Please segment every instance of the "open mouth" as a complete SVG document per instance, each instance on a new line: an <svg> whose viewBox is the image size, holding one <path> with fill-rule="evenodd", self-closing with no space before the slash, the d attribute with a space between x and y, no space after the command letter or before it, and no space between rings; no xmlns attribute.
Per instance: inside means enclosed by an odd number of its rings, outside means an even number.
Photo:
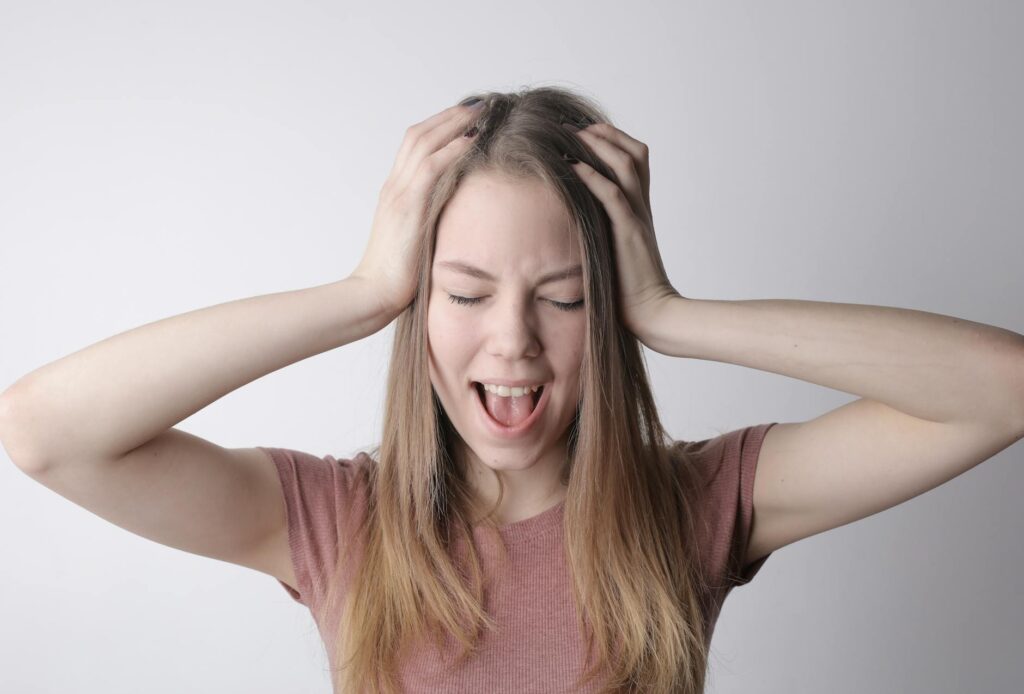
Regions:
<svg viewBox="0 0 1024 694"><path fill-rule="evenodd" d="M482 383L477 382L473 382L475 388L482 404L486 411L486 397L484 388ZM536 392L531 393L533 408L535 410L543 394L546 384L542 384Z"/></svg>
<svg viewBox="0 0 1024 694"><path fill-rule="evenodd" d="M492 393L487 392L479 382L472 382L477 394L483 426L493 437L510 441L526 435L535 430L550 397L545 392L546 384L539 386L537 392L529 394L530 400L525 396L514 397L508 396L496 396Z"/></svg>

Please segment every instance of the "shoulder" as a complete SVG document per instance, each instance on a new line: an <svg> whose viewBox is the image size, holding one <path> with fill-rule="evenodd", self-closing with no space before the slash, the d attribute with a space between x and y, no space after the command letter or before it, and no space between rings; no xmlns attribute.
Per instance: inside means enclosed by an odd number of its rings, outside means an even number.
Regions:
<svg viewBox="0 0 1024 694"><path fill-rule="evenodd" d="M337 456L330 454L319 456L303 450L279 447L260 447L273 460L285 498L291 512L305 511L334 516L339 507L348 508L362 506L376 468L376 461L365 452L361 451L349 457Z"/></svg>
<svg viewBox="0 0 1024 694"><path fill-rule="evenodd" d="M330 454L319 456L303 450L289 448L260 446L258 448L270 456L279 470L292 473L304 477L353 477L366 474L376 467L376 461L364 451L359 451L350 457L337 456Z"/></svg>
<svg viewBox="0 0 1024 694"><path fill-rule="evenodd" d="M756 465L759 450L766 434L775 422L756 424L722 432L712 437L690 441L685 440L673 441L669 452L679 465L687 466L695 470L706 485L727 484L746 468Z"/></svg>
<svg viewBox="0 0 1024 694"><path fill-rule="evenodd" d="M277 576L296 600L313 608L320 604L331 578L328 574L337 563L341 547L349 545L356 535L368 508L368 481L377 463L363 451L347 458L329 454L320 456L298 449L275 447L261 447L275 463L285 504L285 531L277 541L277 551L282 567L286 560L292 566L292 571L280 570Z"/></svg>

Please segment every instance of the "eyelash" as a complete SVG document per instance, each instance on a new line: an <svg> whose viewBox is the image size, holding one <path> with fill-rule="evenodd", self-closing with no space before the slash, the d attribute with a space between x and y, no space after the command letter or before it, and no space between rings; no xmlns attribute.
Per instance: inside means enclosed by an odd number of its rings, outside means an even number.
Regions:
<svg viewBox="0 0 1024 694"><path fill-rule="evenodd" d="M550 302L557 308L563 311L573 311L578 310L583 307L584 300L580 300L575 302L569 303L554 301ZM448 294L450 302L462 305L474 305L483 299L480 298L469 298Z"/></svg>

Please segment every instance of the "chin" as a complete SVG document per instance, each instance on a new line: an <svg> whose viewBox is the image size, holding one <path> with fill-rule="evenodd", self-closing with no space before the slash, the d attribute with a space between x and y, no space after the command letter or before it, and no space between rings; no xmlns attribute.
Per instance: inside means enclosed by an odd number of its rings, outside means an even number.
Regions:
<svg viewBox="0 0 1024 694"><path fill-rule="evenodd" d="M494 454L481 454L475 450L473 451L486 467L496 471L516 471L528 469L537 463L537 458L531 455L513 454L506 453Z"/></svg>

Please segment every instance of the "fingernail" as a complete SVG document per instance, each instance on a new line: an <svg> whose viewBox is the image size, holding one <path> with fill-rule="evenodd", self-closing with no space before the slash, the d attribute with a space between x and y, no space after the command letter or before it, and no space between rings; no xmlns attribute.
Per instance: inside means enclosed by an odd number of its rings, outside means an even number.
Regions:
<svg viewBox="0 0 1024 694"><path fill-rule="evenodd" d="M579 163L579 160L565 153L563 153L562 157L566 162L570 164L574 164Z"/></svg>
<svg viewBox="0 0 1024 694"><path fill-rule="evenodd" d="M478 108L483 105L483 101L480 98L474 97L462 102L461 105L466 106L473 108Z"/></svg>
<svg viewBox="0 0 1024 694"><path fill-rule="evenodd" d="M475 136L478 132L478 127L474 126L464 133L465 138L466 137L471 137Z"/></svg>

